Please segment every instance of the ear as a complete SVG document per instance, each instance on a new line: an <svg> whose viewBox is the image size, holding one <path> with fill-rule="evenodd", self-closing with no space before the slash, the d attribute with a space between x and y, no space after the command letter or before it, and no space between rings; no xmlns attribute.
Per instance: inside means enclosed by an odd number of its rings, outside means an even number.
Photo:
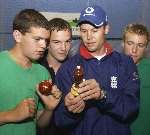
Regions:
<svg viewBox="0 0 150 135"><path fill-rule="evenodd" d="M108 34L110 30L110 25L108 23L105 27L105 34Z"/></svg>
<svg viewBox="0 0 150 135"><path fill-rule="evenodd" d="M22 35L18 30L14 30L13 33L14 40L17 42L20 42L21 41L21 37Z"/></svg>
<svg viewBox="0 0 150 135"><path fill-rule="evenodd" d="M122 48L124 48L124 41L122 39L121 44Z"/></svg>

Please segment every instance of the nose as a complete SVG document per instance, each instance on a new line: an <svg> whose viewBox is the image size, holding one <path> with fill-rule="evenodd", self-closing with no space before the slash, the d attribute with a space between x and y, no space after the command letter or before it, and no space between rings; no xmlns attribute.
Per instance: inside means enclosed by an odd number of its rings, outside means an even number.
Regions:
<svg viewBox="0 0 150 135"><path fill-rule="evenodd" d="M91 32L89 30L87 33L87 39L90 40L92 36Z"/></svg>
<svg viewBox="0 0 150 135"><path fill-rule="evenodd" d="M68 50L66 49L70 48L71 43L68 41L64 41L66 42L61 42L61 49L64 50Z"/></svg>
<svg viewBox="0 0 150 135"><path fill-rule="evenodd" d="M138 46L137 45L133 45L132 48L132 52L135 53L137 52Z"/></svg>
<svg viewBox="0 0 150 135"><path fill-rule="evenodd" d="M62 42L61 44L61 48L62 50L66 50L67 44L66 42Z"/></svg>
<svg viewBox="0 0 150 135"><path fill-rule="evenodd" d="M40 42L39 42L41 47L45 49L46 48L48 43L46 39L41 39Z"/></svg>

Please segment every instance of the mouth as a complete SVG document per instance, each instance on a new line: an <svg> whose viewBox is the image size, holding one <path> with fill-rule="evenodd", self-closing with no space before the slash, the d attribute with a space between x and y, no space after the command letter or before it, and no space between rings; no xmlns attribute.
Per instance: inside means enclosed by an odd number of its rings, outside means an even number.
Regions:
<svg viewBox="0 0 150 135"><path fill-rule="evenodd" d="M138 56L134 55L130 55L131 57L136 58Z"/></svg>
<svg viewBox="0 0 150 135"><path fill-rule="evenodd" d="M37 52L37 55L42 56L44 55L44 51L41 51Z"/></svg>
<svg viewBox="0 0 150 135"><path fill-rule="evenodd" d="M96 43L94 42L89 42L87 43L86 44L87 47L91 47Z"/></svg>
<svg viewBox="0 0 150 135"><path fill-rule="evenodd" d="M85 44L94 44L96 42L88 42Z"/></svg>
<svg viewBox="0 0 150 135"><path fill-rule="evenodd" d="M90 45L95 44L95 42L88 42L85 44Z"/></svg>
<svg viewBox="0 0 150 135"><path fill-rule="evenodd" d="M66 53L59 53L59 56L62 57L66 57Z"/></svg>

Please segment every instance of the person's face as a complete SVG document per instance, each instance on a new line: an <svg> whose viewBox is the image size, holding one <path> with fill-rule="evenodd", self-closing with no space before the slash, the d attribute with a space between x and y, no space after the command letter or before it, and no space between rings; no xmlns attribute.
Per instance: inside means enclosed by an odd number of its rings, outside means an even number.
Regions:
<svg viewBox="0 0 150 135"><path fill-rule="evenodd" d="M139 35L132 33L127 33L125 37L125 41L123 43L123 49L124 53L132 57L134 61L134 63L135 63L137 64L143 56L145 52L147 45L147 40L146 36Z"/></svg>
<svg viewBox="0 0 150 135"><path fill-rule="evenodd" d="M48 55L49 55L57 61L61 62L65 60L68 55L69 49L70 51L71 43L71 32L67 30L63 30L59 31L55 30L51 32L50 37L50 41L48 49Z"/></svg>
<svg viewBox="0 0 150 135"><path fill-rule="evenodd" d="M93 26L89 24L81 24L80 29L80 34L83 42L85 46L91 53L91 54L96 55L100 55L101 50L105 41L105 34L108 34L108 26L106 25L107 26L102 26L98 28L96 28Z"/></svg>
<svg viewBox="0 0 150 135"><path fill-rule="evenodd" d="M30 32L25 32L27 33L23 34L18 31L17 30L13 32L16 42L16 45L19 47L22 54L22 55L28 59L32 60L36 60L43 56L43 55L48 43L50 33L49 30L44 29L46 28L31 27Z"/></svg>

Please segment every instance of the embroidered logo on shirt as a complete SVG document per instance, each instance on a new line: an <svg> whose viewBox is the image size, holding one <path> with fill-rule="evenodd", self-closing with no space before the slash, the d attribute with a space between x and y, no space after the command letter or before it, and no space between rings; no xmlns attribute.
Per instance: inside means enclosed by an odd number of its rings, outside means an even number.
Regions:
<svg viewBox="0 0 150 135"><path fill-rule="evenodd" d="M111 78L111 88L117 88L117 82L118 84L117 80L117 77L113 76Z"/></svg>

